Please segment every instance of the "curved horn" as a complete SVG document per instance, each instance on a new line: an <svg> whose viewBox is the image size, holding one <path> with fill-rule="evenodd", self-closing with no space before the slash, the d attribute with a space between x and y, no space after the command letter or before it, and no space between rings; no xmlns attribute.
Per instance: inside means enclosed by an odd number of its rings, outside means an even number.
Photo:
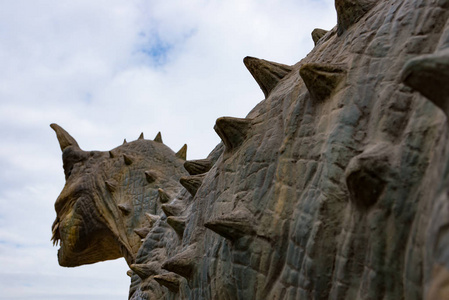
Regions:
<svg viewBox="0 0 449 300"><path fill-rule="evenodd" d="M78 148L79 148L79 146L75 139L66 131L61 127L58 125L54 123L53 123L49 126L56 132L57 138L58 140L60 145L61 151L64 151L64 149L70 146L74 146Z"/></svg>

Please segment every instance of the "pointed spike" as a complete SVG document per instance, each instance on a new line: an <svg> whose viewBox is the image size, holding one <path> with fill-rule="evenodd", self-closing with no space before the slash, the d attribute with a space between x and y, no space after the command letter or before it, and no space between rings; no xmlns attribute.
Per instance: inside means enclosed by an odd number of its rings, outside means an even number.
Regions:
<svg viewBox="0 0 449 300"><path fill-rule="evenodd" d="M145 213L145 215L147 218L150 224L150 226L153 226L155 222L157 222L160 218L160 216L158 215L148 214L150 213Z"/></svg>
<svg viewBox="0 0 449 300"><path fill-rule="evenodd" d="M162 132L158 132L158 133L155 138L154 141L159 143L163 143L161 133Z"/></svg>
<svg viewBox="0 0 449 300"><path fill-rule="evenodd" d="M308 63L301 66L300 70L300 74L312 98L318 101L323 101L329 97L336 90L339 85L343 80L347 72L340 66L326 64L312 63Z"/></svg>
<svg viewBox="0 0 449 300"><path fill-rule="evenodd" d="M117 188L118 184L116 180L112 179L109 179L105 181L106 187L107 188L109 192L113 193Z"/></svg>
<svg viewBox="0 0 449 300"><path fill-rule="evenodd" d="M185 217L169 216L167 219L167 224L168 224L173 228L180 238L182 238L185 229L186 223L186 219Z"/></svg>
<svg viewBox="0 0 449 300"><path fill-rule="evenodd" d="M150 171L145 171L145 176L148 183L152 183L156 181L157 177L157 176L154 172Z"/></svg>
<svg viewBox="0 0 449 300"><path fill-rule="evenodd" d="M376 0L335 0L335 6L337 13L337 35L340 36L350 27L354 24L358 22L369 10L375 6L378 1Z"/></svg>
<svg viewBox="0 0 449 300"><path fill-rule="evenodd" d="M119 204L118 207L123 214L125 215L129 215L131 212L131 207L127 204Z"/></svg>
<svg viewBox="0 0 449 300"><path fill-rule="evenodd" d="M227 151L231 151L236 148L240 146L244 141L251 126L251 120L249 119L238 118L228 117L221 117L216 120L216 126L215 124L214 129L222 140L225 146Z"/></svg>
<svg viewBox="0 0 449 300"><path fill-rule="evenodd" d="M401 80L407 85L420 93L435 104L438 107L449 117L449 48L432 54L419 56L408 61L405 65L401 73Z"/></svg>
<svg viewBox="0 0 449 300"><path fill-rule="evenodd" d="M205 176L205 174L200 174L202 175L185 176L180 178L180 182L182 186L186 188L189 193L194 197L196 195L197 191L201 185L203 180Z"/></svg>
<svg viewBox="0 0 449 300"><path fill-rule="evenodd" d="M166 203L170 201L171 200L170 197L163 189L159 188L158 190L159 200L161 203Z"/></svg>
<svg viewBox="0 0 449 300"><path fill-rule="evenodd" d="M212 161L208 159L204 159L200 160L196 160L186 161L184 164L184 168L188 171L190 175L197 175L202 174L207 172L211 169L212 165Z"/></svg>
<svg viewBox="0 0 449 300"><path fill-rule="evenodd" d="M138 228L134 229L134 231L137 235L143 239L145 238L150 231L150 229L146 227L142 227L144 228Z"/></svg>
<svg viewBox="0 0 449 300"><path fill-rule="evenodd" d="M243 62L262 90L266 99L270 93L285 76L292 71L292 67L282 64L272 62L248 56L244 58Z"/></svg>
<svg viewBox="0 0 449 300"><path fill-rule="evenodd" d="M198 258L196 247L196 244L190 246L184 251L174 256L166 261L162 264L162 268L166 270L177 274L186 278L187 279L191 278L192 275L196 266L196 262Z"/></svg>
<svg viewBox="0 0 449 300"><path fill-rule="evenodd" d="M159 273L159 269L158 264L153 262L154 263L144 264L131 264L130 266L131 270L135 273L143 280L144 280L153 275L157 275Z"/></svg>
<svg viewBox="0 0 449 300"><path fill-rule="evenodd" d="M246 235L251 235L255 234L254 224L253 220L253 216L246 210L237 210L228 215L220 217L211 221L205 223L204 226L209 229L226 238L232 241L236 240Z"/></svg>
<svg viewBox="0 0 449 300"><path fill-rule="evenodd" d="M176 153L176 157L180 158L184 160L186 160L187 154L187 144L184 144L182 148Z"/></svg>
<svg viewBox="0 0 449 300"><path fill-rule="evenodd" d="M185 208L180 205L163 204L161 207L167 217L172 216L176 216L180 215Z"/></svg>
<svg viewBox="0 0 449 300"><path fill-rule="evenodd" d="M124 154L123 155L124 161L126 165L130 165L134 162L133 161L128 155Z"/></svg>
<svg viewBox="0 0 449 300"><path fill-rule="evenodd" d="M114 158L115 156L113 152L111 151L109 151L109 156L110 158Z"/></svg>
<svg viewBox="0 0 449 300"><path fill-rule="evenodd" d="M143 140L144 138L144 133L142 132L139 137L138 140Z"/></svg>
<svg viewBox="0 0 449 300"><path fill-rule="evenodd" d="M75 146L73 147L79 148L79 146L75 139L66 131L61 127L58 125L54 123L53 122L50 126L55 132L60 145L61 151L64 151L64 149L70 146Z"/></svg>
<svg viewBox="0 0 449 300"><path fill-rule="evenodd" d="M126 137L123 142L123 145L127 144Z"/></svg>
<svg viewBox="0 0 449 300"><path fill-rule="evenodd" d="M165 273L167 274L162 274L154 276L153 279L159 283L161 285L166 287L171 291L174 293L178 293L180 284L180 276L174 273Z"/></svg>
<svg viewBox="0 0 449 300"><path fill-rule="evenodd" d="M319 43L318 42L328 31L321 29L317 28L312 31L311 35L314 42L315 46Z"/></svg>
<svg viewBox="0 0 449 300"><path fill-rule="evenodd" d="M131 276L135 273L131 270L129 270L125 273L130 277L133 277Z"/></svg>

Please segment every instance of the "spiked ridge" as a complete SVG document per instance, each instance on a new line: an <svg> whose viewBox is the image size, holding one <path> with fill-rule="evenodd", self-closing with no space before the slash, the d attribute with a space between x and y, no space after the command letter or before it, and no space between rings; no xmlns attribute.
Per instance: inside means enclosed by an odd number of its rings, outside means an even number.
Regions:
<svg viewBox="0 0 449 300"><path fill-rule="evenodd" d="M162 274L154 276L153 279L159 283L161 285L166 287L171 291L175 293L178 293L180 284L180 276L174 273L165 273L167 274Z"/></svg>
<svg viewBox="0 0 449 300"><path fill-rule="evenodd" d="M151 226L153 226L155 222L157 222L160 218L160 216L147 213L145 213L146 218L147 218L150 223Z"/></svg>
<svg viewBox="0 0 449 300"><path fill-rule="evenodd" d="M328 31L321 29L317 28L312 31L311 35L314 42L315 46L319 43L318 42Z"/></svg>
<svg viewBox="0 0 449 300"><path fill-rule="evenodd" d="M207 172L211 169L212 165L212 161L208 159L203 159L199 160L195 160L187 161L184 164L184 168L188 171L190 175L197 175L202 174Z"/></svg>
<svg viewBox="0 0 449 300"><path fill-rule="evenodd" d="M124 161L126 165L131 165L133 163L133 159L129 156L125 154L123 154Z"/></svg>
<svg viewBox="0 0 449 300"><path fill-rule="evenodd" d="M131 210L131 208L129 204L119 204L118 207L122 213L126 215L130 214Z"/></svg>
<svg viewBox="0 0 449 300"><path fill-rule="evenodd" d="M431 101L442 110L449 117L449 48L444 50L433 54L420 56L408 61L402 71L401 78L403 82L423 95Z"/></svg>
<svg viewBox="0 0 449 300"><path fill-rule="evenodd" d="M144 227L142 228L140 228L134 229L134 231L137 235L143 239L147 236L150 231L150 228Z"/></svg>
<svg viewBox="0 0 449 300"><path fill-rule="evenodd" d="M166 203L170 201L171 200L170 197L163 189L159 188L158 191L159 201L162 203Z"/></svg>
<svg viewBox="0 0 449 300"><path fill-rule="evenodd" d="M180 253L169 259L162 264L162 268L168 271L175 273L188 279L191 277L196 265L197 255L196 249L196 245L191 245L184 251Z"/></svg>
<svg viewBox="0 0 449 300"><path fill-rule="evenodd" d="M309 63L303 65L300 70L300 74L309 92L313 99L317 101L323 101L329 97L336 89L345 76L346 72L342 67L328 64Z"/></svg>
<svg viewBox="0 0 449 300"><path fill-rule="evenodd" d="M117 189L118 183L114 179L110 179L105 181L106 188L112 193L113 192Z"/></svg>
<svg viewBox="0 0 449 300"><path fill-rule="evenodd" d="M182 238L185 229L186 223L186 219L185 217L169 216L167 219L167 224L168 224L173 228L180 238Z"/></svg>
<svg viewBox="0 0 449 300"><path fill-rule="evenodd" d="M377 2L377 0L335 0L335 6L337 13L337 32L338 36L342 35L347 29L361 19Z"/></svg>
<svg viewBox="0 0 449 300"><path fill-rule="evenodd" d="M239 147L244 141L251 126L251 120L247 119L228 117L221 117L216 120L216 126L215 124L214 129L222 140L225 146L227 151L231 151Z"/></svg>
<svg viewBox="0 0 449 300"><path fill-rule="evenodd" d="M176 153L176 157L180 158L184 160L186 160L187 154L187 144L184 144L182 148Z"/></svg>
<svg viewBox="0 0 449 300"><path fill-rule="evenodd" d="M156 181L157 177L157 176L154 172L150 171L145 171L145 176L148 183L152 183Z"/></svg>
<svg viewBox="0 0 449 300"><path fill-rule="evenodd" d="M247 68L262 90L266 98L277 85L286 75L292 71L292 68L289 66L272 62L251 57L244 57L244 63Z"/></svg>
<svg viewBox="0 0 449 300"><path fill-rule="evenodd" d="M183 210L185 209L184 207L180 205L170 204L163 204L161 207L167 217L172 216L176 216L180 215Z"/></svg>
<svg viewBox="0 0 449 300"><path fill-rule="evenodd" d="M197 191L201 185L203 180L205 176L204 174L199 174L201 175L197 175L181 177L180 180L181 185L185 187L190 194L194 197L196 195Z"/></svg>
<svg viewBox="0 0 449 300"><path fill-rule="evenodd" d="M159 273L159 268L157 264L155 263L150 263L148 264L133 264L130 266L131 270L135 273L143 280L144 280L151 276L155 275Z"/></svg>
<svg viewBox="0 0 449 300"><path fill-rule="evenodd" d="M144 133L142 132L139 137L138 140L143 140L144 138Z"/></svg>
<svg viewBox="0 0 449 300"><path fill-rule="evenodd" d="M231 212L231 214L220 217L205 223L204 226L209 229L213 231L227 239L234 241L244 236L254 235L255 230L253 227L252 216L246 209L242 209Z"/></svg>
<svg viewBox="0 0 449 300"><path fill-rule="evenodd" d="M154 139L154 141L159 143L163 143L161 133L162 132L158 132L158 133Z"/></svg>

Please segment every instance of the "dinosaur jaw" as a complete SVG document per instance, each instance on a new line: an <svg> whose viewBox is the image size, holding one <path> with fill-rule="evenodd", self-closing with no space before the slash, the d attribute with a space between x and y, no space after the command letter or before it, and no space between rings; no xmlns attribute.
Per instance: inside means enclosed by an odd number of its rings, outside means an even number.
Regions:
<svg viewBox="0 0 449 300"><path fill-rule="evenodd" d="M86 210L91 208L89 199L82 198L76 201L72 209L58 215L53 225L53 235L52 240L55 245L60 245L58 252L58 261L61 266L68 267L72 267L104 261L118 258L123 256L116 238L108 228L101 222L101 218L90 210L86 216Z"/></svg>

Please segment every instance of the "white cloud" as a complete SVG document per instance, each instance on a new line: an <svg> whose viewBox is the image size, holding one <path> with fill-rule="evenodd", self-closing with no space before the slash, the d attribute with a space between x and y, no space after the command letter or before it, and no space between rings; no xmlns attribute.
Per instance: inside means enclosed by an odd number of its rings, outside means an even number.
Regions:
<svg viewBox="0 0 449 300"><path fill-rule="evenodd" d="M0 68L0 135L2 142L0 149L0 277L1 299L126 299L129 280L125 274L127 267L123 260L69 269L57 267L56 248L51 248L50 235L54 215L53 204L64 183L59 146L49 124L55 122L67 129L84 149L108 150L121 144L124 138L135 140L143 130L146 138L153 138L160 129L167 145L176 151L185 143L189 145L188 158L204 158L220 140L213 130L215 119L224 115L244 117L264 96L241 61L247 55L293 65L307 54L314 46L309 33L316 27L329 29L336 24L333 1L297 0L236 0L222 1L214 0L170 1L118 0L86 1L17 0L3 1L0 13Z"/></svg>

